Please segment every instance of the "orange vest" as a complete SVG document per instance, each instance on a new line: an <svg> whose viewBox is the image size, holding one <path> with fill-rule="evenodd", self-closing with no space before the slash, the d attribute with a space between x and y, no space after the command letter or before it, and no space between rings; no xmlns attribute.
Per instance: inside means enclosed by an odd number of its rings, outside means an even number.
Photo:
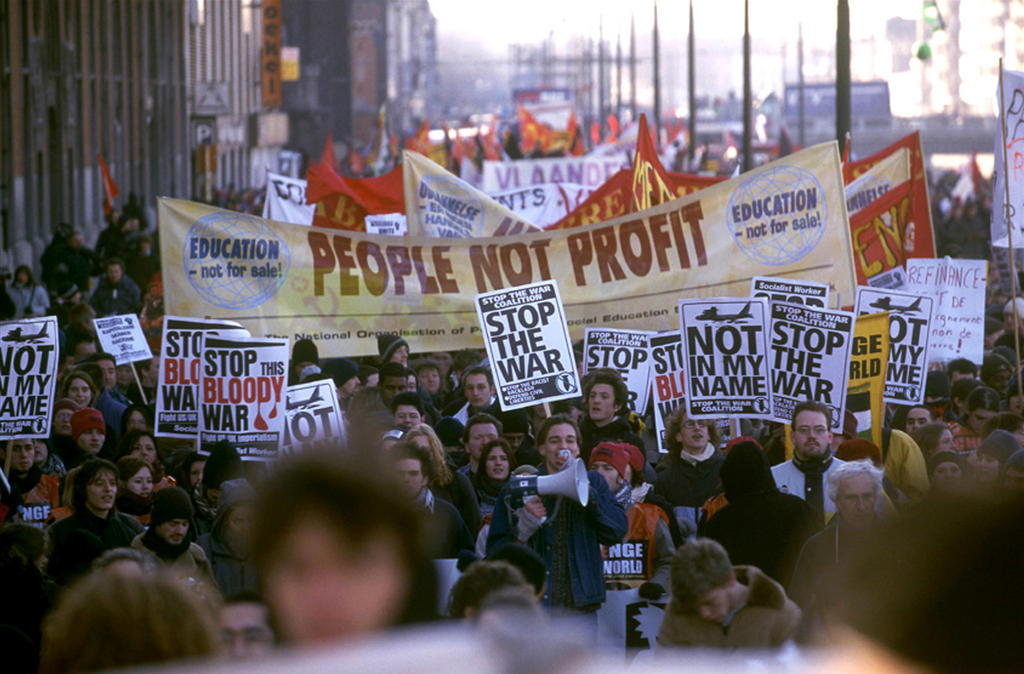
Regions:
<svg viewBox="0 0 1024 674"><path fill-rule="evenodd" d="M44 473L35 487L22 495L22 504L18 506L18 516L21 522L40 528L43 528L52 510L60 506L59 491L59 479Z"/></svg>
<svg viewBox="0 0 1024 674"><path fill-rule="evenodd" d="M656 530L659 519L668 525L667 517L662 509L654 505L645 503L638 503L633 505L627 513L629 528L621 544L601 547L607 589L624 589L637 587L649 580L653 572Z"/></svg>

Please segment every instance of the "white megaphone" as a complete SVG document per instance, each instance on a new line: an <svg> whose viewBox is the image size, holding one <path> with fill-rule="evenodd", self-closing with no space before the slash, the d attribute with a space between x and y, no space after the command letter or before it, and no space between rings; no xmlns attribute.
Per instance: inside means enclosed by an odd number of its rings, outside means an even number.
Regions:
<svg viewBox="0 0 1024 674"><path fill-rule="evenodd" d="M564 496L573 500L583 506L588 505L589 495L589 482L584 462L578 458L572 458L563 469L553 475L527 475L517 476L513 475L510 481L510 494L520 499L532 495L549 495Z"/></svg>

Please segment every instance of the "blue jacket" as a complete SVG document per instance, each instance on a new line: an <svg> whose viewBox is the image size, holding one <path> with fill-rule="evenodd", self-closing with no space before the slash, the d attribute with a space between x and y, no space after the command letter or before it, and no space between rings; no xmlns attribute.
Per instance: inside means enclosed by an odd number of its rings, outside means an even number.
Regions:
<svg viewBox="0 0 1024 674"><path fill-rule="evenodd" d="M628 531L628 521L625 511L616 501L605 480L595 472L589 472L590 494L587 508L563 497L542 497L549 516L553 512L556 502L561 499L560 508L568 508L570 539L570 551L569 558L572 596L575 606L580 608L602 603L605 599L605 587L602 556L600 545L613 545L621 542ZM491 553L505 543L515 542L514 514L505 506L508 489L507 485L498 496L487 541L487 554ZM545 603L549 603L553 528L546 522L525 544L539 554L545 561L548 572L548 590L544 598Z"/></svg>

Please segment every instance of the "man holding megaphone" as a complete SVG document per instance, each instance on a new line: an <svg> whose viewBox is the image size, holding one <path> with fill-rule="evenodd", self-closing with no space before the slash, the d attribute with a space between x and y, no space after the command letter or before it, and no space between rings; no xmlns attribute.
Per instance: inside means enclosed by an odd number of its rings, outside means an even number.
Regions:
<svg viewBox="0 0 1024 674"><path fill-rule="evenodd" d="M594 613L606 599L601 546L620 543L629 528L623 507L617 503L604 478L594 472L587 473L579 457L579 430L575 423L563 415L553 415L543 422L537 435L537 448L544 461L538 475L513 478L499 496L487 542L488 555L505 543L518 542L529 546L543 558L547 567L547 591L543 598L544 604L565 611Z"/></svg>

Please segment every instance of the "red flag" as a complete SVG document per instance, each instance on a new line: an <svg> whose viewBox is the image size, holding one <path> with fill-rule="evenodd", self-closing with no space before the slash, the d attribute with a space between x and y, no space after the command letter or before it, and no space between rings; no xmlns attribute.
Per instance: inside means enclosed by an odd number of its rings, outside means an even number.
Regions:
<svg viewBox="0 0 1024 674"><path fill-rule="evenodd" d="M340 176L328 166L316 163L307 170L307 203L317 204L313 222L314 226L365 232L364 217L369 214L405 213L402 169L400 165L385 174L370 178L345 178Z"/></svg>
<svg viewBox="0 0 1024 674"><path fill-rule="evenodd" d="M348 156L348 161L350 173L355 176L361 176L365 170L365 159L354 146L350 148Z"/></svg>
<svg viewBox="0 0 1024 674"><path fill-rule="evenodd" d="M662 165L649 132L645 114L641 114L640 118L636 150L633 167L632 189L633 211L643 210L670 200L676 196L668 185L669 181L667 173Z"/></svg>
<svg viewBox="0 0 1024 674"><path fill-rule="evenodd" d="M907 148L910 153L911 182L910 213L907 219L908 227L912 224L913 236L904 235L904 243L906 247L906 257L935 257L935 246L931 213L920 138L920 132L915 131L885 148L865 158L851 162L844 162L842 166L844 180L847 184L883 159L902 148Z"/></svg>
<svg viewBox="0 0 1024 674"><path fill-rule="evenodd" d="M592 122L590 129L590 135L592 143L595 146L600 144L600 123L596 120Z"/></svg>
<svg viewBox="0 0 1024 674"><path fill-rule="evenodd" d="M333 140L331 135L329 132L326 137L324 146L320 160L320 163L329 165L333 170L337 171L338 166L335 154Z"/></svg>
<svg viewBox="0 0 1024 674"><path fill-rule="evenodd" d="M609 135L606 141L610 143L617 141L619 133L619 123L616 117L613 113L609 113L607 117L607 121L609 128Z"/></svg>
<svg viewBox="0 0 1024 674"><path fill-rule="evenodd" d="M541 152L546 152L549 148L552 138L552 129L545 124L540 123L524 106L518 105L520 148L524 155L528 155L536 149L539 143Z"/></svg>
<svg viewBox="0 0 1024 674"><path fill-rule="evenodd" d="M103 182L104 194L104 214L109 215L112 209L113 200L119 193L118 187L111 177L109 171L108 167L101 153L97 153L97 157Z"/></svg>

